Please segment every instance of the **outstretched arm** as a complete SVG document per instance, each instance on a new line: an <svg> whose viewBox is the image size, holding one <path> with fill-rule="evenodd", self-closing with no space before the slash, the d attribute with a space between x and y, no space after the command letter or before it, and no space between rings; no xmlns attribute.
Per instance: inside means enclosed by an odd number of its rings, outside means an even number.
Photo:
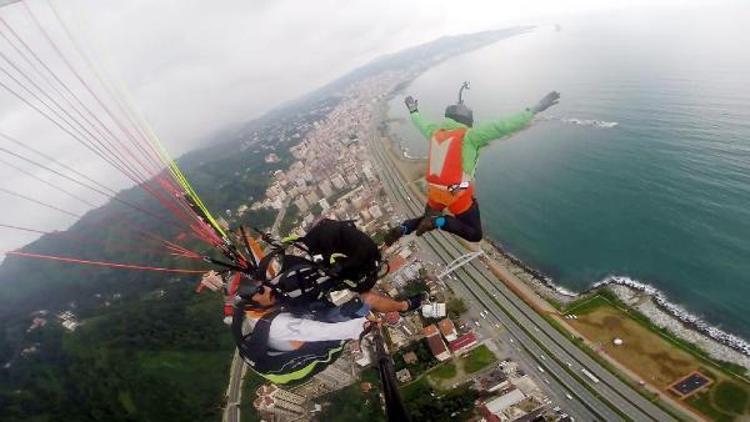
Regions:
<svg viewBox="0 0 750 422"><path fill-rule="evenodd" d="M437 124L431 123L420 114L418 110L418 101L411 96L407 96L404 101L410 115L412 121L425 138L430 139L438 127Z"/></svg>
<svg viewBox="0 0 750 422"><path fill-rule="evenodd" d="M517 113L489 122L484 123L468 130L465 136L465 140L478 148L484 147L493 140L499 139L513 134L527 127L530 123L534 115L532 111L527 110L522 112Z"/></svg>
<svg viewBox="0 0 750 422"><path fill-rule="evenodd" d="M438 129L438 125L434 123L429 121L425 118L418 112L411 113L411 119L414 124L417 128L423 135L426 139L431 139L434 132Z"/></svg>
<svg viewBox="0 0 750 422"><path fill-rule="evenodd" d="M544 111L548 108L557 104L560 97L560 93L556 91L551 91L540 100L537 104L523 112L517 113L495 121L483 124L475 128L468 130L465 139L477 148L480 148L487 145L490 141L511 135L527 127L530 123L534 115Z"/></svg>

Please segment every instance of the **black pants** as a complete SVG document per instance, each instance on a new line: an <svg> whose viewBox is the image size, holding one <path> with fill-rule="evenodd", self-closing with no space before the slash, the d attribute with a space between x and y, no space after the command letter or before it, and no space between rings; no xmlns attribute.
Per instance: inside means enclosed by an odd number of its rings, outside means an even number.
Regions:
<svg viewBox="0 0 750 422"><path fill-rule="evenodd" d="M462 213L454 216L446 215L442 215L445 220L445 225L440 229L454 234L470 242L477 242L481 240L483 236L481 225L481 221L478 201L474 198L473 203L469 209ZM416 218L404 221L402 225L405 229L405 234L409 234L415 230L424 216L421 216ZM426 211L430 210L428 205Z"/></svg>

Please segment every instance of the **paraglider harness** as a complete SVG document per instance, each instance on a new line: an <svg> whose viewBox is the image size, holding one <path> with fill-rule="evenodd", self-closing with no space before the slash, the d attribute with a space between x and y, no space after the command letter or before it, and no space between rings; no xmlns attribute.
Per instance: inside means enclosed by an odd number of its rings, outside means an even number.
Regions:
<svg viewBox="0 0 750 422"><path fill-rule="evenodd" d="M379 254L369 266L361 271L355 280L347 279L337 272L331 262L325 262L322 256L312 254L308 247L303 242L304 238L292 239L281 242L271 238L267 234L263 234L263 238L273 249L258 263L254 278L272 289L280 303L284 306L291 308L307 307L321 301L325 301L328 294L336 290L348 289L358 293L364 292L372 289L378 279L383 277L388 271L388 264L383 262ZM275 262L279 264L280 270L276 276L269 277L271 265ZM295 248L303 252L305 256L292 255L288 252L290 248Z"/></svg>
<svg viewBox="0 0 750 422"><path fill-rule="evenodd" d="M345 340L314 342L304 343L300 348L290 351L276 351L268 346L270 326L274 318L282 311L297 313L301 311L315 319L315 315L335 306L326 299L330 292L347 288L357 292L363 292L371 289L379 278L387 274L388 267L379 258L356 280L345 280L333 271L331 266L312 255L300 238L279 241L256 229L263 239L271 248L270 252L259 261L252 271L243 271L244 276L239 289L231 326L233 336L241 357L260 375L277 384L283 384L304 379L321 371L343 351ZM278 309L267 313L257 320L252 331L247 334L243 333L246 309L263 309L260 305L252 300L253 296L264 291L264 286L272 289L278 303ZM306 256L299 256L288 253L291 247L303 251ZM271 267L275 261L281 267L276 275L272 275Z"/></svg>
<svg viewBox="0 0 750 422"><path fill-rule="evenodd" d="M248 306L252 307L251 300L243 297L236 304L231 330L241 357L255 372L275 384L285 384L307 378L323 370L342 353L346 340L307 342L297 349L290 351L277 351L268 346L270 328L274 318L279 314L278 309L266 314L256 321L252 331L247 334L243 333L243 326L245 319L245 310Z"/></svg>

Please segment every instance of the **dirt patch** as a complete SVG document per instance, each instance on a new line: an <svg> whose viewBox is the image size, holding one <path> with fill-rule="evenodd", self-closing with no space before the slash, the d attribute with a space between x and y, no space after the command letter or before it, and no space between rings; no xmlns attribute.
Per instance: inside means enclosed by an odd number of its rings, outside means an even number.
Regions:
<svg viewBox="0 0 750 422"><path fill-rule="evenodd" d="M678 379L692 372L701 366L700 362L693 356L677 348L646 328L639 324L622 311L611 306L602 306L584 315L580 315L578 319L569 321L571 325L598 346L597 351L606 353L652 384L665 389ZM616 337L623 341L622 345L616 347L613 342Z"/></svg>

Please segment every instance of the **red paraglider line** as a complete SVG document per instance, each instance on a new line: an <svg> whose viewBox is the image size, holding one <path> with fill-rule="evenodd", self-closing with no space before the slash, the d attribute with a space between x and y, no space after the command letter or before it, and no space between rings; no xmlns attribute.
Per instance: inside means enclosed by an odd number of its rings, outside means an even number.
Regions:
<svg viewBox="0 0 750 422"><path fill-rule="evenodd" d="M112 120L131 141L133 146L150 159L154 159L157 163L161 162L160 157L152 155L143 149L141 142L128 130L87 82L52 38L48 32L40 22L27 3L21 0L21 3L37 28L57 54L63 61L71 72L95 100L99 105L109 116ZM145 169L147 168L137 156L131 152L129 148L125 147L127 152Z"/></svg>
<svg viewBox="0 0 750 422"><path fill-rule="evenodd" d="M179 225L175 221L167 219L144 208L138 205L134 204L122 199L114 194L110 194L96 187L80 181L50 167L28 158L0 146L0 151L7 154L22 160L30 164L37 166L65 179L94 191L114 201L118 202L136 210L174 226L180 228L186 227L191 228L193 223L186 223L182 221L183 225ZM7 136L0 133L0 136L5 137ZM110 189L103 186L103 189ZM102 186L98 182L97 185Z"/></svg>
<svg viewBox="0 0 750 422"><path fill-rule="evenodd" d="M181 273L193 274L204 273L208 271L207 269L201 270L176 269L172 268L157 267L118 263L103 261L94 261L47 255L15 251L8 251L4 254L32 258L45 259L55 261L105 267L152 271L162 272Z"/></svg>
<svg viewBox="0 0 750 422"><path fill-rule="evenodd" d="M158 192L149 185L154 181L148 182L144 176L138 173L135 168L112 150L113 145L108 146L104 144L99 140L79 122L63 108L60 109L82 128L84 132L90 136L97 143L111 156L111 160L106 159L103 152L95 148L93 144L90 146L82 139L77 137L71 132L66 130L70 135L93 151L97 150L99 156L107 161L133 181L140 185L144 189L157 199L162 205L173 213L178 218L190 225L192 219L186 217L183 213L187 213L192 214L184 204L180 204L182 209L170 203L169 198ZM37 95L27 88L11 75L4 69L0 68L5 73L30 94L53 112L58 118L62 118L57 111L40 99ZM34 108L61 128L65 130L58 122L51 118L19 94L4 84L0 83L4 88L8 90L14 95ZM172 185L167 180L161 180L164 176L158 173L155 179L163 184ZM143 163L130 151L125 147L126 151L143 167ZM71 123L63 119L65 122L82 135L79 129L74 127ZM117 161L125 167L120 167L114 163ZM56 106L60 107L60 105L52 100ZM207 239L203 239L209 243L211 242ZM176 200L173 196L172 201ZM180 203L179 199L176 202Z"/></svg>
<svg viewBox="0 0 750 422"><path fill-rule="evenodd" d="M88 116L92 118L113 137L116 137L108 127L84 103L68 86L36 53L5 20L0 17L0 21L10 32L14 37L24 48L54 79L67 93L74 101L67 98L37 66L33 64L28 55L23 53L20 48L7 37L4 33L0 34L5 38L8 43L47 83L57 94L72 106L72 102L76 102L87 112ZM91 124L91 120L87 118L78 108L75 108L79 115ZM30 14L31 12L27 5L27 10ZM156 168L162 163L158 162Z"/></svg>
<svg viewBox="0 0 750 422"><path fill-rule="evenodd" d="M147 232L131 227L131 230L141 234L145 238L149 240L155 240L163 243L162 247L157 248L156 245L146 245L141 243L137 248L129 243L112 240L106 240L106 244L108 248L125 251L132 252L136 251L141 252L146 251L157 252L162 250L165 245L172 252L170 255L177 256L189 259L203 259L203 256L180 245L167 241ZM0 228L5 228L20 231L38 234L60 237L73 242L84 245L93 245L97 247L103 247L102 243L97 241L89 236L80 236L64 231L58 231L52 232L26 227L22 227L10 224L0 223ZM123 215L119 215L119 220L128 219ZM128 221L129 225L135 224ZM104 221L101 222L103 226Z"/></svg>
<svg viewBox="0 0 750 422"><path fill-rule="evenodd" d="M22 1L22 5L37 28L68 69L130 142L130 145L113 132L55 72L41 59L8 22L0 17L0 22L21 45L20 49L4 32L3 37L61 99L71 107L64 107L48 92L9 57L0 52L0 57L25 81L31 84L32 90L6 69L0 68L21 90L40 103L41 107L14 89L0 81L0 86L35 110L92 152L108 163L155 198L159 203L190 229L196 237L213 246L221 245L221 238L208 227L201 214L197 213L181 195L182 191L169 177L168 173L159 167L167 164L141 131L139 126L133 122L134 131L118 117L87 82L38 20L28 5ZM30 58L37 61L70 97L66 96ZM194 252L176 249L173 245L172 251L193 258ZM33 201L39 204L51 207L38 201ZM129 119L130 115L124 112L125 117ZM99 128L104 128L107 136ZM24 199L33 200L16 194ZM0 147L3 152L10 152Z"/></svg>

